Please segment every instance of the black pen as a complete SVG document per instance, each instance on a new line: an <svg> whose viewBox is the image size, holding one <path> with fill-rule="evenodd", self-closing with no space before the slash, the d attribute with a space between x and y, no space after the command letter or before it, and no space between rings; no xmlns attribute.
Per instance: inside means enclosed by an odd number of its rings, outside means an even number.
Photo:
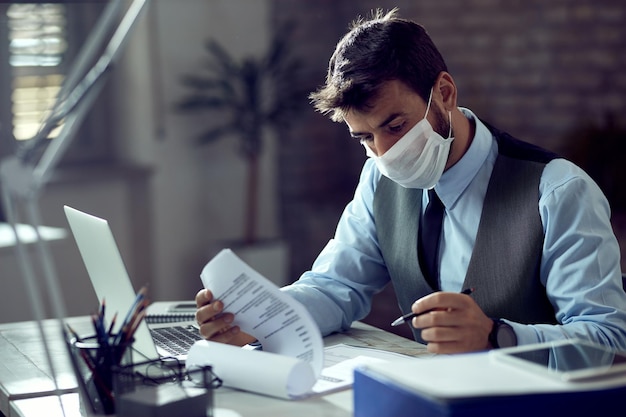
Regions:
<svg viewBox="0 0 626 417"><path fill-rule="evenodd" d="M409 313L400 317L394 321L391 325L393 327L397 326L410 320L415 317L434 311L436 310L434 309L430 309L419 313ZM470 295L474 290L474 288L468 288L461 291L461 294Z"/></svg>

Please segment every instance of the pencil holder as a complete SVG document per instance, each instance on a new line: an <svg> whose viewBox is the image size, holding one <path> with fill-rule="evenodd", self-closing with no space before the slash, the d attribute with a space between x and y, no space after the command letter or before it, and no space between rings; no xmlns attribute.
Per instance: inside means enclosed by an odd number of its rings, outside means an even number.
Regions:
<svg viewBox="0 0 626 417"><path fill-rule="evenodd" d="M115 399L113 387L113 372L116 367L132 363L132 344L133 340L121 342L115 342L115 335L111 335L106 341L93 337L70 340L71 359L78 380L81 402L87 415L109 415L115 413Z"/></svg>

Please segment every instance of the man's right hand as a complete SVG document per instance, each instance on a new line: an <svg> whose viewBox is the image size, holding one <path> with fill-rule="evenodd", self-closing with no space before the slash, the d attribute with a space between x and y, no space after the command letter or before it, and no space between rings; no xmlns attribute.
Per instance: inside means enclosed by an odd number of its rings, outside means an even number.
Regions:
<svg viewBox="0 0 626 417"><path fill-rule="evenodd" d="M196 320L200 328L200 334L207 340L241 346L255 341L255 338L248 334L241 332L239 326L231 326L235 316L231 313L223 313L223 303L219 300L214 300L211 291L207 289L201 289L196 295L195 299L197 308L196 315Z"/></svg>

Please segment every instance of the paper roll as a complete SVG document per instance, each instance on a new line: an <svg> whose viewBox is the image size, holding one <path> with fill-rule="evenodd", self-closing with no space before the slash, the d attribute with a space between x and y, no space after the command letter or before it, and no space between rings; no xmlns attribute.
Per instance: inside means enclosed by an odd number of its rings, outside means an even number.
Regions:
<svg viewBox="0 0 626 417"><path fill-rule="evenodd" d="M248 350L225 344L202 340L195 343L188 352L186 366L189 371L210 365L217 377L221 378L225 386L275 397L287 399L292 399L302 397L310 393L316 380L312 367L306 362L292 357L255 350Z"/></svg>

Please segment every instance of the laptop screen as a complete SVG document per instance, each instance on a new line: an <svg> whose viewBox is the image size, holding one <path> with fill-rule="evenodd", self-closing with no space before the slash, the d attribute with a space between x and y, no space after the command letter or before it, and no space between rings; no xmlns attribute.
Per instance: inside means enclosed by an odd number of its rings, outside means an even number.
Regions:
<svg viewBox="0 0 626 417"><path fill-rule="evenodd" d="M65 205L64 210L73 235L99 301L106 301L106 320L110 323L115 313L122 319L134 302L136 295L111 230L107 221L92 215L80 211ZM144 320L136 331L133 346L135 350L147 359L155 359L159 357L155 345L148 328ZM120 318L114 331L118 331L122 321Z"/></svg>

